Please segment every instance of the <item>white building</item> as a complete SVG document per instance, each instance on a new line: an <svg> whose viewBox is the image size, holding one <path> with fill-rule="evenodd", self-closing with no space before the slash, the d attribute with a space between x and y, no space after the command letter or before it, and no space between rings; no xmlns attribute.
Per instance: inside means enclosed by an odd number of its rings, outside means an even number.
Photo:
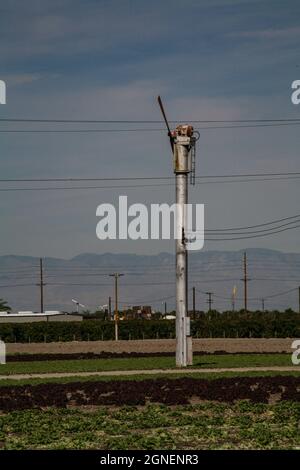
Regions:
<svg viewBox="0 0 300 470"><path fill-rule="evenodd" d="M2 311L0 314L0 323L20 323L43 322L71 321L82 321L83 317L81 315L73 314L66 314L62 312L56 311L46 311L43 313L37 313L30 311L21 311L17 313L13 313Z"/></svg>

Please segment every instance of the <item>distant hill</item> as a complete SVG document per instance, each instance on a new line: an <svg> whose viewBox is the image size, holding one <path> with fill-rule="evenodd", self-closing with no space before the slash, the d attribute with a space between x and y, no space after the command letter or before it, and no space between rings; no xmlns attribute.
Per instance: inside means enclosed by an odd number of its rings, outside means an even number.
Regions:
<svg viewBox="0 0 300 470"><path fill-rule="evenodd" d="M73 311L72 297L92 309L108 303L108 297L114 295L113 279L108 275L113 272L120 272L126 274L120 280L119 290L120 306L131 305L152 305L157 310L161 310L165 300L169 310L174 309L175 280L174 255L169 253L161 253L157 255L116 254L108 253L101 254L85 253L68 260L48 257L44 258L45 298L45 308ZM285 253L272 250L247 248L249 283L249 308L258 310L261 306L261 298L265 297L265 307L283 309L290 307L298 310L298 293L296 289L300 284L300 253ZM243 275L242 266L243 251L202 251L190 253L189 260L189 294L191 299L191 287L196 286L196 308L207 309L205 292L209 291L214 292L214 307L218 309L228 309L231 305L230 299L233 286L236 285L238 290L236 308L242 308L243 285L241 279ZM0 257L0 298L4 298L16 310L39 310L39 289L36 285L39 281L39 258L23 256L8 255ZM280 293L290 291L284 295Z"/></svg>

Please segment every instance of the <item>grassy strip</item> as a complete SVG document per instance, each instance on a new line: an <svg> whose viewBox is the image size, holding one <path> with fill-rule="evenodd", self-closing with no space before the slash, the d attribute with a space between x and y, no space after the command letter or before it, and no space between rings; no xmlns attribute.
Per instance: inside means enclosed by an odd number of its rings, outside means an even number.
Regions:
<svg viewBox="0 0 300 470"><path fill-rule="evenodd" d="M300 445L300 437L298 426L300 415L300 403L284 402L273 405L257 404L241 401L233 405L212 402L194 405L177 406L151 405L142 408L125 406L120 408L113 407L67 409L28 410L8 413L0 416L0 444L3 449L89 449L122 450L141 449L145 450L166 449L172 450L203 449L294 449Z"/></svg>
<svg viewBox="0 0 300 470"><path fill-rule="evenodd" d="M23 362L9 363L0 366L0 375L5 375L29 373L70 372L88 372L121 370L156 369L175 368L175 362L174 357L144 357L140 358L93 359L46 361ZM291 366L291 354L247 354L237 355L225 354L227 355L206 356L195 356L193 368L249 367L264 366Z"/></svg>
<svg viewBox="0 0 300 470"><path fill-rule="evenodd" d="M288 371L286 372L271 371L251 372L253 371L245 372L218 372L212 373L198 372L186 374L180 374L175 371L171 374L166 374L162 373L158 374L151 374L143 375L143 374L115 376L86 376L84 377L75 375L70 377L46 378L48 377L43 378L23 379L20 380L16 379L6 379L0 381L0 387L11 386L34 385L49 383L67 383L78 382L121 381L125 381L129 380L134 381L163 378L174 379L187 377L194 378L199 378L211 380L220 378L241 377L262 377L269 376L273 377L284 376L289 376L300 377L300 369L299 372Z"/></svg>

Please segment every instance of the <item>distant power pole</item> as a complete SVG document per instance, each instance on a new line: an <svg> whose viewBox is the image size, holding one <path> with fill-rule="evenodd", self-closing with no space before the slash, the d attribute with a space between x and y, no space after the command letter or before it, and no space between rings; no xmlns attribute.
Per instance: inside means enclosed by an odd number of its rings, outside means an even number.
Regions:
<svg viewBox="0 0 300 470"><path fill-rule="evenodd" d="M298 311L300 314L300 286L298 289Z"/></svg>
<svg viewBox="0 0 300 470"><path fill-rule="evenodd" d="M44 313L44 293L43 289L46 284L44 283L43 276L43 261L41 257L40 260L40 282L36 285L40 287L40 309L41 313Z"/></svg>
<svg viewBox="0 0 300 470"><path fill-rule="evenodd" d="M167 302L164 302L164 310L166 316L167 314Z"/></svg>
<svg viewBox="0 0 300 470"><path fill-rule="evenodd" d="M265 299L263 298L261 299L262 305L262 312L265 312Z"/></svg>
<svg viewBox="0 0 300 470"><path fill-rule="evenodd" d="M243 261L243 269L244 275L242 280L244 283L244 308L245 314L248 310L248 298L247 285L249 278L248 280L247 271L247 256L246 252L244 252Z"/></svg>
<svg viewBox="0 0 300 470"><path fill-rule="evenodd" d="M211 292L206 292L206 294L208 297L207 302L209 306L209 312L211 312L212 308L212 302L213 304L212 295L215 293Z"/></svg>
<svg viewBox="0 0 300 470"><path fill-rule="evenodd" d="M111 320L112 316L111 301L111 296L109 296L108 307L109 316L109 320Z"/></svg>
<svg viewBox="0 0 300 470"><path fill-rule="evenodd" d="M115 340L118 341L118 325L119 321L118 302L118 281L119 277L124 276L124 274L118 273L115 273L108 275L115 278L115 310L114 314L115 330Z"/></svg>
<svg viewBox="0 0 300 470"><path fill-rule="evenodd" d="M196 315L196 309L195 302L196 304L195 297L195 287L193 287L193 319L195 319Z"/></svg>
<svg viewBox="0 0 300 470"><path fill-rule="evenodd" d="M232 292L231 298L232 308L232 312L235 312L235 306L236 306L235 304L237 292L237 288L238 287L234 286Z"/></svg>

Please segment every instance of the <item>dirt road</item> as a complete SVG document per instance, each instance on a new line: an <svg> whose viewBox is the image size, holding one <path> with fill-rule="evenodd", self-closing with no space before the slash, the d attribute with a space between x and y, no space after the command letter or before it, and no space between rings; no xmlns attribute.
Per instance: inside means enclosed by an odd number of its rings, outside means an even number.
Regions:
<svg viewBox="0 0 300 470"><path fill-rule="evenodd" d="M198 373L206 373L239 372L265 372L269 371L286 372L300 372L300 367L294 366L270 366L266 367L247 367L223 368L179 369L161 369L133 370L109 371L87 372L78 372L46 373L20 374L4 375L0 375L0 381L9 379L18 380L22 380L40 378L53 378L76 377L83 377L98 376L102 377L111 376L132 376L136 375L177 374L182 374L186 375Z"/></svg>

